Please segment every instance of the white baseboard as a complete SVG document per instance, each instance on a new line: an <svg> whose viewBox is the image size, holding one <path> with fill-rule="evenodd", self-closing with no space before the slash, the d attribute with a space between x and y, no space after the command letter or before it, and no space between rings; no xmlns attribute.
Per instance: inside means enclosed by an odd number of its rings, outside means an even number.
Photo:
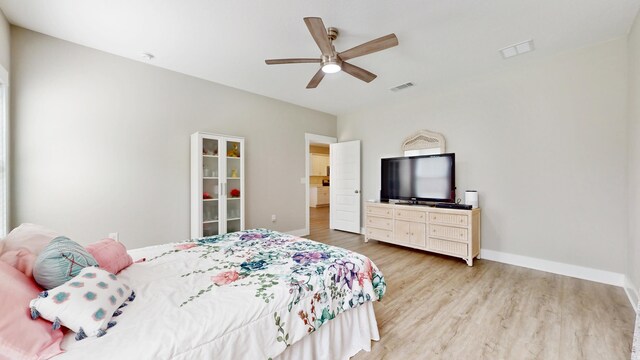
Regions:
<svg viewBox="0 0 640 360"><path fill-rule="evenodd" d="M632 306L637 313L640 312L640 303L639 305L640 295L638 291L638 290L627 276L625 276L625 281L624 288L625 292L627 295Z"/></svg>
<svg viewBox="0 0 640 360"><path fill-rule="evenodd" d="M285 231L284 233L300 237L309 235L309 234L306 229L299 229L295 230Z"/></svg>
<svg viewBox="0 0 640 360"><path fill-rule="evenodd" d="M621 287L625 287L625 276L624 274L557 262L502 252L485 249L481 249L480 258L518 266L582 279L608 284Z"/></svg>

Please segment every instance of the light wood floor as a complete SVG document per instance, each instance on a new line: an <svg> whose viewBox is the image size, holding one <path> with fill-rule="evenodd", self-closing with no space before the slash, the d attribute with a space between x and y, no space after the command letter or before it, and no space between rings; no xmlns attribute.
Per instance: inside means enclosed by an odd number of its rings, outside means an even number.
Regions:
<svg viewBox="0 0 640 360"><path fill-rule="evenodd" d="M635 314L622 288L484 260L474 261L474 267L469 267L461 260L374 241L365 244L362 236L328 229L328 208L311 209L311 239L353 250L371 258L384 274L388 288L383 300L374 304L381 340L373 343L371 353L362 351L352 359L581 359L630 359Z"/></svg>

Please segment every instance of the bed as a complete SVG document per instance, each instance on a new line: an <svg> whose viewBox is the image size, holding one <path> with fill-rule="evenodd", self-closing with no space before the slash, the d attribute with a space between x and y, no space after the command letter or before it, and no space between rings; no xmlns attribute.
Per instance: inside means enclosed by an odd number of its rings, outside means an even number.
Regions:
<svg viewBox="0 0 640 360"><path fill-rule="evenodd" d="M138 295L117 319L118 324L102 337L75 341L72 334L66 334L61 347L67 351L54 358L58 360L93 358L98 359L194 359L205 358L230 359L346 359L361 350L370 350L370 342L379 338L372 302L381 299L386 289L383 275L370 259L352 251L265 229L255 229L191 240L187 242L161 245L128 251L134 259L146 259L120 272L118 277L128 282Z"/></svg>

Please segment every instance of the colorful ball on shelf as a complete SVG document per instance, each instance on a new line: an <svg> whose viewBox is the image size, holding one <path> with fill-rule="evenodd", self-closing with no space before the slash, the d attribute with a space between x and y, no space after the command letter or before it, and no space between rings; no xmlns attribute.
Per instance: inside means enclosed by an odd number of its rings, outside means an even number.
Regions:
<svg viewBox="0 0 640 360"><path fill-rule="evenodd" d="M212 197L208 192L204 192L203 195L203 199L212 199Z"/></svg>
<svg viewBox="0 0 640 360"><path fill-rule="evenodd" d="M235 188L230 191L230 195L233 197L239 197L240 195L240 190Z"/></svg>

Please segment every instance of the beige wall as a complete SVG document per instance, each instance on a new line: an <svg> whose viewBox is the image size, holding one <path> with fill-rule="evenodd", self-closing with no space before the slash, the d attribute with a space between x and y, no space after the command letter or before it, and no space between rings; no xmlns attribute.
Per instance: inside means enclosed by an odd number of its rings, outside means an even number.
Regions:
<svg viewBox="0 0 640 360"><path fill-rule="evenodd" d="M10 25L5 16L0 9L0 65L5 68L8 72L10 68Z"/></svg>
<svg viewBox="0 0 640 360"><path fill-rule="evenodd" d="M640 289L640 211L638 207L640 203L640 154L640 14L636 19L628 40L629 56L628 60L629 66L629 123L628 140L629 148L628 169L629 233L628 260L629 266L628 275L636 291Z"/></svg>
<svg viewBox="0 0 640 360"><path fill-rule="evenodd" d="M482 210L482 248L621 273L625 268L627 228L626 192L627 145L626 129L627 65L626 40L622 39L566 53L544 60L530 60L525 57L512 59L508 68L470 80L466 83L419 94L421 83L414 89L389 94L389 101L357 112L338 117L338 136L340 141L362 139L362 177L363 201L379 198L381 157L402 156L400 146L405 137L420 129L427 129L445 134L448 152L456 152L456 180L458 197L463 197L465 189L478 189Z"/></svg>
<svg viewBox="0 0 640 360"><path fill-rule="evenodd" d="M22 222L38 223L62 232L81 243L89 243L116 231L120 233L120 239L130 248L187 239L189 235L189 134L198 131L244 136L246 140L246 198L248 227L267 227L285 231L303 229L305 225L305 187L300 181L305 172L305 132L336 137L336 117L140 63L77 45L20 28L12 27L13 92L12 97L14 120L13 132L13 226ZM278 222L274 224L270 221L272 214L277 214Z"/></svg>

